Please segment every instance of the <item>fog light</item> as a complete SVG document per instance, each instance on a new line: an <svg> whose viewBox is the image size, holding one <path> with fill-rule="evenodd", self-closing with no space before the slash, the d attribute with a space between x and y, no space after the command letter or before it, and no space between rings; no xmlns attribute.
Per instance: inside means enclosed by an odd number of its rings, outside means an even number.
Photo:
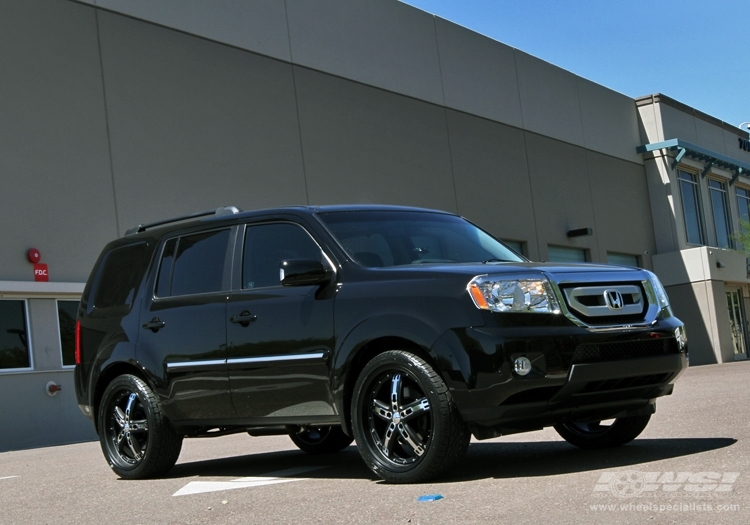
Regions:
<svg viewBox="0 0 750 525"><path fill-rule="evenodd" d="M518 375L525 376L531 371L532 367L531 361L525 357L520 357L515 359L514 364L514 370Z"/></svg>

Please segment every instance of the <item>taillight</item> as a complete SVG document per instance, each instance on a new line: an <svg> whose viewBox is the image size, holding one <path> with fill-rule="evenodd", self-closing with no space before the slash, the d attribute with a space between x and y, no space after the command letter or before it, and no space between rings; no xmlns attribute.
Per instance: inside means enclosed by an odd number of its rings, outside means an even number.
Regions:
<svg viewBox="0 0 750 525"><path fill-rule="evenodd" d="M80 320L77 320L75 327L75 364L80 366L81 362L81 339L80 335L81 333L81 329Z"/></svg>

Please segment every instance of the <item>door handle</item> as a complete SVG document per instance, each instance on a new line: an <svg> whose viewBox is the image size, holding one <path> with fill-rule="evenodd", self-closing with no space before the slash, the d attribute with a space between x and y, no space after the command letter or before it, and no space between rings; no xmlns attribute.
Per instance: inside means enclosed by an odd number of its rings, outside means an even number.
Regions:
<svg viewBox="0 0 750 525"><path fill-rule="evenodd" d="M237 315L233 315L235 316L230 317L229 321L233 323L239 323L241 326L246 327L252 322L253 322L257 319L256 315L250 313L250 312L246 310Z"/></svg>
<svg viewBox="0 0 750 525"><path fill-rule="evenodd" d="M152 330L155 334L157 331L165 326L165 321L160 321L158 317L154 317L151 321L144 323L143 328Z"/></svg>

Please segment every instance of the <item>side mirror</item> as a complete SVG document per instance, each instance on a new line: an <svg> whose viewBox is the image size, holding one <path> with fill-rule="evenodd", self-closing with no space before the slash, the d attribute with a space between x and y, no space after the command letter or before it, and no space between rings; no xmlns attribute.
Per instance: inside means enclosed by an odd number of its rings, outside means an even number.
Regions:
<svg viewBox="0 0 750 525"><path fill-rule="evenodd" d="M314 260L285 260L280 263L280 280L282 285L287 286L297 286L317 284L321 284L329 280L332 276L332 272L326 269L321 262Z"/></svg>

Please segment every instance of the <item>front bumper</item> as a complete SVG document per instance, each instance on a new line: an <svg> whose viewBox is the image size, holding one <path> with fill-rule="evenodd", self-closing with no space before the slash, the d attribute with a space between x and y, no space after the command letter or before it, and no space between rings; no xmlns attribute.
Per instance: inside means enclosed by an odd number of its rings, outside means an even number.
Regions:
<svg viewBox="0 0 750 525"><path fill-rule="evenodd" d="M459 411L478 439L544 428L566 419L585 420L599 420L653 413L656 398L671 394L674 382L687 366L687 348L675 335L675 329L682 330L682 325L675 317L657 322L647 329L595 332L583 328L566 326L506 327L489 327L454 330L444 334L433 348ZM533 366L531 373L521 377L513 371L513 361L520 356L528 357Z"/></svg>

